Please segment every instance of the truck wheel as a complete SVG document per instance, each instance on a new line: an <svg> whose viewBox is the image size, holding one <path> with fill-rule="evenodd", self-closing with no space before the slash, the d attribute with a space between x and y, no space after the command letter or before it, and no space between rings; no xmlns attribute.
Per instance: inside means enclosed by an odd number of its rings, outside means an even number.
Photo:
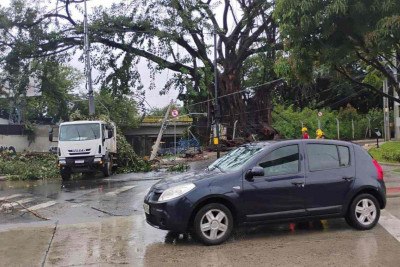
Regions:
<svg viewBox="0 0 400 267"><path fill-rule="evenodd" d="M105 177L110 177L108 176L112 175L112 169L113 165L112 160L110 157L106 162L103 168L103 173Z"/></svg>
<svg viewBox="0 0 400 267"><path fill-rule="evenodd" d="M70 180L71 176L71 172L70 171L65 169L61 169L60 172L61 177L63 181L65 181Z"/></svg>

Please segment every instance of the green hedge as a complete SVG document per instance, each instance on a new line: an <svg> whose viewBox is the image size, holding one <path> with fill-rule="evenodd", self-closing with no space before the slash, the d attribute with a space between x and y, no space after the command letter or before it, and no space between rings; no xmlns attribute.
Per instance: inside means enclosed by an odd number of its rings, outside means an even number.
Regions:
<svg viewBox="0 0 400 267"><path fill-rule="evenodd" d="M281 105L275 106L272 114L273 122L273 127L285 138L299 138L301 135L301 129L303 124L309 131L310 138L315 138L315 132L318 127L318 118L321 122L321 128L324 132L327 138L333 139L337 139L337 123L336 119L339 119L340 139L345 140L352 140L352 119L354 122L355 134L354 139L364 139L366 136L366 131L368 127L368 118L371 118L371 129L378 128L382 131L383 118L383 114L381 110L375 109L370 110L367 114L360 114L352 107L343 108L338 111L328 109L314 110L307 108L300 110L295 109L293 106L285 107ZM322 116L318 117L318 112L322 112ZM374 135L372 132L372 138Z"/></svg>

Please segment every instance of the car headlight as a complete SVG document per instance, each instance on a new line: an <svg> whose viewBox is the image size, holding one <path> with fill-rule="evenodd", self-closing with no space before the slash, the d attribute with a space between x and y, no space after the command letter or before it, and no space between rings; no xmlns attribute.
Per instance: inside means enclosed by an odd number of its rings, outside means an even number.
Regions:
<svg viewBox="0 0 400 267"><path fill-rule="evenodd" d="M160 202L164 201L168 201L179 197L187 193L196 187L195 186L193 183L186 183L188 184L184 184L172 187L164 191L161 195L158 200Z"/></svg>

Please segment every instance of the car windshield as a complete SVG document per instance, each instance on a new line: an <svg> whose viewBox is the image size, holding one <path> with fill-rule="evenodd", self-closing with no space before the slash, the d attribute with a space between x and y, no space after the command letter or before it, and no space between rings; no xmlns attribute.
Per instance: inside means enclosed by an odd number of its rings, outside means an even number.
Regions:
<svg viewBox="0 0 400 267"><path fill-rule="evenodd" d="M87 124L77 124L65 125L61 126L60 132L59 141L81 141L92 140L100 138L100 125L97 123L89 123Z"/></svg>
<svg viewBox="0 0 400 267"><path fill-rule="evenodd" d="M246 162L247 162L256 154L262 149L262 147L256 146L244 146L236 149L227 154L219 159L218 159L207 168L210 170L218 169L222 172L230 172L238 170L244 166Z"/></svg>

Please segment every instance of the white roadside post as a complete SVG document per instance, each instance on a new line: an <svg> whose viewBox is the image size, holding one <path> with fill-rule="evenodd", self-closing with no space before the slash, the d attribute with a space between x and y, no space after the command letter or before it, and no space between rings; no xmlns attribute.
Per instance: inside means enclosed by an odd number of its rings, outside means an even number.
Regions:
<svg viewBox="0 0 400 267"><path fill-rule="evenodd" d="M175 158L177 154L176 137L176 121L179 115L179 111L177 109L173 109L171 112L171 116L173 117L174 121L174 152Z"/></svg>

